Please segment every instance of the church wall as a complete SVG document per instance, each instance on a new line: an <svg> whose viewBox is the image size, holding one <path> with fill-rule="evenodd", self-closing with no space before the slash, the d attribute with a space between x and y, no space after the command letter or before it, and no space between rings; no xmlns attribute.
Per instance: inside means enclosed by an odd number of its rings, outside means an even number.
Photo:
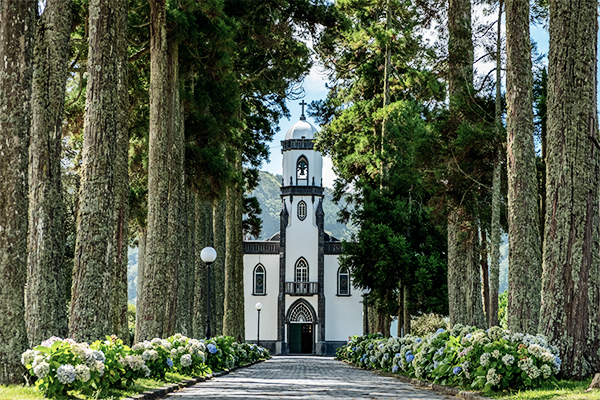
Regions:
<svg viewBox="0 0 600 400"><path fill-rule="evenodd" d="M257 337L257 312L255 305L259 302L263 304L260 319L260 341L277 341L277 299L279 292L279 254L266 255L246 254L244 257L244 287L245 309L245 319L246 341L256 341ZM266 273L266 295L253 295L253 273L255 266L260 263L265 267Z"/></svg>
<svg viewBox="0 0 600 400"><path fill-rule="evenodd" d="M350 291L351 296L337 296L337 289L338 255L325 255L325 274L324 278L325 284L326 310L326 327L325 332L327 341L347 341L349 336L356 335L361 335L363 332L362 303L362 292L352 287Z"/></svg>
<svg viewBox="0 0 600 400"><path fill-rule="evenodd" d="M286 273L285 282L293 282L295 279L295 264L300 257L304 257L308 263L309 271L309 282L317 282L318 276L318 240L317 229L314 216L318 200L318 198L315 198L315 204L312 203L312 196L299 196L295 195L292 204L286 197L287 206L290 216L288 228L286 232ZM299 220L297 209L298 203L303 199L307 205L307 216L303 221Z"/></svg>

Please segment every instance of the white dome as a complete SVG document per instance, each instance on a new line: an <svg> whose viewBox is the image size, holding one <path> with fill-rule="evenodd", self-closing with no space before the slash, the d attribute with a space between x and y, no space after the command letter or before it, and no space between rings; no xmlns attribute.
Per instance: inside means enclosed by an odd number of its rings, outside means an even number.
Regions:
<svg viewBox="0 0 600 400"><path fill-rule="evenodd" d="M314 139L314 134L318 131L314 126L305 120L300 120L291 127L290 127L285 136L285 140L296 139Z"/></svg>

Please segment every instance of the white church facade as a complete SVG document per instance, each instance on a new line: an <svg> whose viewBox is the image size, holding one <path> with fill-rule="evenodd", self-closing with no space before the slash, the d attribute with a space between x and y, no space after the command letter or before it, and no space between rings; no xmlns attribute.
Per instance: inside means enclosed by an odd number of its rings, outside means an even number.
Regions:
<svg viewBox="0 0 600 400"><path fill-rule="evenodd" d="M322 183L322 155L314 149L313 140L316 128L307 121L303 114L298 122L288 130L282 143L283 163L283 179L281 191L282 210L280 216L280 231L265 241L244 241L244 280L246 341L256 342L258 336L261 345L267 347L274 354L334 354L336 349L347 342L349 336L363 333L363 320L362 293L352 287L349 271L339 266L338 258L342 251L341 241L325 233L323 207L324 189ZM260 332L258 325L258 313L255 306L258 302L262 304L260 315Z"/></svg>

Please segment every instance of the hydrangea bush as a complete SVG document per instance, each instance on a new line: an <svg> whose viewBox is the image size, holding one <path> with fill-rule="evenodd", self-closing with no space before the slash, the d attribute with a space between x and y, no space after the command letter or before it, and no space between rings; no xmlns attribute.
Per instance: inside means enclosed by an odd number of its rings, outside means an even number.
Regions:
<svg viewBox="0 0 600 400"><path fill-rule="evenodd" d="M560 371L561 362L557 348L548 344L546 338L541 335L534 336L511 332L498 327L494 327L486 331L458 324L449 331L442 328L423 337L418 337L409 335L402 338L385 338L381 335L355 336L349 343L338 350L337 358L348 361L358 366L370 369L382 369L445 385L469 386L474 389L488 391L509 388L520 388L535 387L546 381L556 381L555 375Z"/></svg>
<svg viewBox="0 0 600 400"><path fill-rule="evenodd" d="M48 397L53 397L75 389L84 393L98 392L104 389L131 386L137 378L148 378L161 379L165 377L166 372L177 372L187 375L200 376L215 370L231 369L235 366L270 357L268 351L255 345L234 343L231 337L217 337L209 341L193 339L180 334L164 339L157 338L139 343L130 348L117 338L107 336L105 341L96 341L90 345L56 337L52 337L33 349L27 350L22 356L22 362L35 381L36 387Z"/></svg>

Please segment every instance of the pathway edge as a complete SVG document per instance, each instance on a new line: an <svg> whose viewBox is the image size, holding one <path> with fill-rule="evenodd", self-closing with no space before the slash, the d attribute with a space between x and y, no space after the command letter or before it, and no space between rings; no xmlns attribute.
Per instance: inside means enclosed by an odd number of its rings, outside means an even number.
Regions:
<svg viewBox="0 0 600 400"><path fill-rule="evenodd" d="M355 368L373 372L381 376L392 377L406 383L423 388L429 389L443 394L450 395L468 400L494 400L492 399L481 395L477 392L460 390L460 388L445 385L435 384L417 379L398 374L394 374L386 371L361 368L346 361L335 359Z"/></svg>
<svg viewBox="0 0 600 400"><path fill-rule="evenodd" d="M169 394L183 388L190 387L198 383L207 381L213 378L229 374L229 373L238 369L248 367L268 360L272 357L256 361L240 366L233 367L231 370L219 371L214 373L168 385L155 389L140 393L130 397L123 398L122 400L151 400L163 398Z"/></svg>

